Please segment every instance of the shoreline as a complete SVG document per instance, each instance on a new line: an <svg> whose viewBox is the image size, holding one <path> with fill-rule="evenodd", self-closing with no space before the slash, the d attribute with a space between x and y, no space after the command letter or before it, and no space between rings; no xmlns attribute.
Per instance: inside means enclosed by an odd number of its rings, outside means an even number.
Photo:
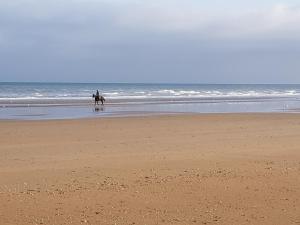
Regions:
<svg viewBox="0 0 300 225"><path fill-rule="evenodd" d="M66 121L97 120L114 119L146 118L172 117L174 116L185 117L196 116L203 117L207 116L236 115L246 115L250 116L259 115L289 115L300 114L300 109L293 110L286 111L268 112L222 112L200 113L192 113L170 112L139 112L119 113L106 115L85 117L87 116L80 117L76 117L72 118L73 117L59 118L44 118L45 115L36 115L25 117L21 119L16 118L12 118L4 119L0 118L0 123L3 122L37 122ZM33 118L37 116L41 116L44 117L39 119L37 118Z"/></svg>
<svg viewBox="0 0 300 225"><path fill-rule="evenodd" d="M280 116L289 115L300 115L300 109L293 110L285 111L263 112L224 112L202 113L189 113L167 112L161 112L163 113L155 112L130 112L127 114L122 113L122 114L109 115L105 116L78 117L74 118L65 118L43 119L45 118L39 119L34 118L30 119L0 119L0 123L3 122L43 122L76 121L86 121L95 120L118 119L128 119L133 118L131 119L137 118L135 119L148 118L173 117L195 117L218 116L251 116L276 115Z"/></svg>
<svg viewBox="0 0 300 225"><path fill-rule="evenodd" d="M81 117L49 118L44 118L44 115L36 115L25 117L21 119L15 118L9 118L5 119L0 118L0 122L20 122L24 121L31 122L39 122L46 121L44 122L59 121L66 121L89 120L98 120L105 119L140 118L149 118L153 117L153 118L157 117L182 116L182 117L197 116L201 117L202 116L234 115L287 115L300 114L300 109L293 110L286 111L270 112L223 112L201 113L191 113L169 112L160 112L162 113L156 112L130 112L127 114L123 113L119 113L99 116L93 116L87 117L85 116ZM33 118L38 116L42 116L43 118Z"/></svg>
<svg viewBox="0 0 300 225"><path fill-rule="evenodd" d="M262 97L251 97L225 96L223 97L165 97L133 98L109 98L109 103L106 104L114 105L135 104L162 104L171 103L175 104L186 103L215 103L230 102L234 103L245 102L252 102L285 101L296 101L300 99L297 97L278 96L274 97L260 96ZM80 106L89 105L93 103L92 98L76 99L53 98L37 99L14 99L16 98L8 99L0 99L0 107L24 107L28 106L35 107L42 106Z"/></svg>
<svg viewBox="0 0 300 225"><path fill-rule="evenodd" d="M217 113L300 113L300 101L296 100L291 101L286 99L271 99L262 101L250 100L243 100L229 100L213 101L209 100L203 101L167 101L167 100L159 102L133 102L129 103L125 102L110 102L103 105L95 105L92 103L86 104L78 103L78 105L73 103L60 105L54 104L56 105L11 105L7 107L3 104L0 108L0 120L15 120L37 120L60 119L87 118L110 117L129 117L139 115L179 114L194 114Z"/></svg>

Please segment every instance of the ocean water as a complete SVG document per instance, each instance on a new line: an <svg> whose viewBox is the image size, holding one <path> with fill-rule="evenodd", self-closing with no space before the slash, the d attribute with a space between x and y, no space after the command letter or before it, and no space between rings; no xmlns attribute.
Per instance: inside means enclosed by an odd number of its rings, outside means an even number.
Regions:
<svg viewBox="0 0 300 225"><path fill-rule="evenodd" d="M44 119L74 118L100 116L114 116L161 113L212 113L235 112L297 112L300 107L300 85L252 85L222 84L218 85L210 84L117 84L95 83L0 83L0 119ZM92 96L97 90L107 99L105 107L94 108Z"/></svg>

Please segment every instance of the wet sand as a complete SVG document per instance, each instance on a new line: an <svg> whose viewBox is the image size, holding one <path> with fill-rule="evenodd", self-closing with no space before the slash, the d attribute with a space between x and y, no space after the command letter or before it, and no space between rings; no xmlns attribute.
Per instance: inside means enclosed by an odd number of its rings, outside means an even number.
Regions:
<svg viewBox="0 0 300 225"><path fill-rule="evenodd" d="M148 117L37 121L0 121L0 225L55 224L175 224L254 224L275 225L300 224L300 114L206 114L198 115L154 116Z"/></svg>

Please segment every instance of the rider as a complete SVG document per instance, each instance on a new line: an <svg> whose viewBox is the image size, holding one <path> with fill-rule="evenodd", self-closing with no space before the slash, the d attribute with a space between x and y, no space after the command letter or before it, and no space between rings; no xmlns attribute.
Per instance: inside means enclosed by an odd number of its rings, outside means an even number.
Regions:
<svg viewBox="0 0 300 225"><path fill-rule="evenodd" d="M93 98L95 99L95 106L97 103L97 106L100 99L100 95L98 90L97 89L96 94L93 94Z"/></svg>

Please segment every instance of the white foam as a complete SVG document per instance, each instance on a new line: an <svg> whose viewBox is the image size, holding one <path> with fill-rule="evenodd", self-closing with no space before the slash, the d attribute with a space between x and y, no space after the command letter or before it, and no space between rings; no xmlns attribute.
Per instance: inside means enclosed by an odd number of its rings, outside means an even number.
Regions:
<svg viewBox="0 0 300 225"><path fill-rule="evenodd" d="M85 84L81 87L77 85L72 87L72 84L59 87L49 84L44 84L40 86L37 84L33 84L34 88L30 86L21 87L12 85L1 86L0 82L0 101L43 100L91 100L92 95L96 89L99 89L101 94L108 99L134 99L174 99L176 100L186 98L194 99L197 98L201 99L238 98L276 98L280 97L289 98L300 98L300 86L277 86L268 85L264 86L256 85L178 85L171 85L122 85L106 86L102 89L92 85L88 87L89 84Z"/></svg>

